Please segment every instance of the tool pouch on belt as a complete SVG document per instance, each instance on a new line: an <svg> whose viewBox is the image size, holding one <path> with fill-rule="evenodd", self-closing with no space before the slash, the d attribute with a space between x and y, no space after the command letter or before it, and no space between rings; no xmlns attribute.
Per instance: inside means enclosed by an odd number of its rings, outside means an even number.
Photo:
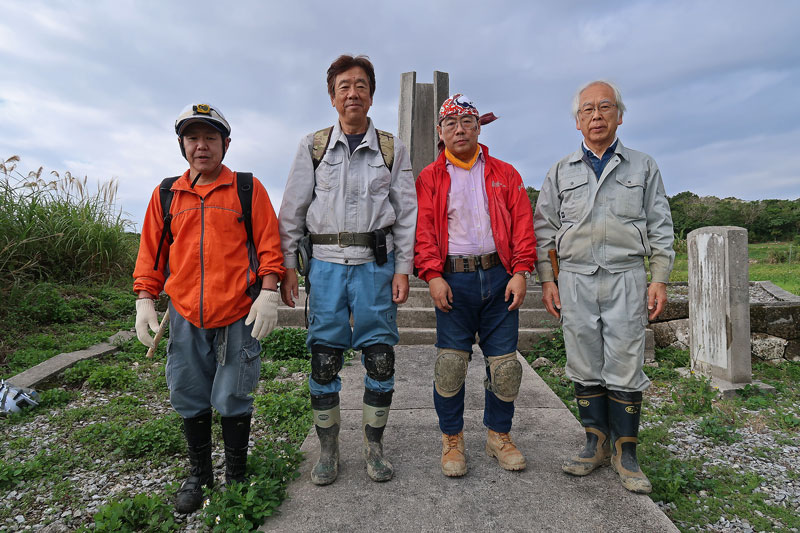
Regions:
<svg viewBox="0 0 800 533"><path fill-rule="evenodd" d="M388 258L386 239L386 232L382 229L377 229L372 232L373 238L373 250L376 264L380 266L386 263Z"/></svg>
<svg viewBox="0 0 800 533"><path fill-rule="evenodd" d="M299 239L297 253L298 261L298 271L302 276L307 277L310 270L310 262L312 255L312 246L311 239L309 234L306 234Z"/></svg>

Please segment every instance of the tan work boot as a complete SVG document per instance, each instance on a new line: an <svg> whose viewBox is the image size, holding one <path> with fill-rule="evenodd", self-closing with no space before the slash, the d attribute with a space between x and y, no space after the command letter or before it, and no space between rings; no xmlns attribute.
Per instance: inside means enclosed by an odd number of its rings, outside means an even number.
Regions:
<svg viewBox="0 0 800 533"><path fill-rule="evenodd" d="M507 470L515 471L522 470L526 467L526 461L523 455L513 443L509 433L499 433L489 429L486 446L486 452L491 457L496 457L501 467Z"/></svg>
<svg viewBox="0 0 800 533"><path fill-rule="evenodd" d="M465 452L465 446L463 436L463 430L455 435L442 434L442 447L441 468L444 475L450 477L459 477L465 475L467 471Z"/></svg>

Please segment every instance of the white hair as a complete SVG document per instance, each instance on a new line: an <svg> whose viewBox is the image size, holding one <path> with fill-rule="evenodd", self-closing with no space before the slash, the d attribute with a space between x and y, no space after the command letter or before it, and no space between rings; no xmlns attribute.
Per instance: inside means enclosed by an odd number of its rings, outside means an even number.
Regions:
<svg viewBox="0 0 800 533"><path fill-rule="evenodd" d="M575 94L572 103L572 115L577 121L580 105L579 97L582 92L592 85L601 84L608 86L614 93L615 98L618 111L618 119L621 119L626 108L623 102L621 94L617 86L612 82L604 80L595 80L581 86Z"/></svg>

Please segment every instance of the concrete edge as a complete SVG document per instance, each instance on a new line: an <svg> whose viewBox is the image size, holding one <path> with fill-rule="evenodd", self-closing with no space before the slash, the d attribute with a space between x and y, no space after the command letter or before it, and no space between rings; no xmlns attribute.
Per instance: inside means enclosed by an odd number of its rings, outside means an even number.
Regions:
<svg viewBox="0 0 800 533"><path fill-rule="evenodd" d="M781 288L770 281L755 281L753 283L759 286L778 300L789 302L800 302L800 297Z"/></svg>
<svg viewBox="0 0 800 533"><path fill-rule="evenodd" d="M33 388L38 385L45 382L82 360L103 356L119 351L121 344L134 337L134 333L130 331L120 331L108 338L107 342L101 343L79 351L58 354L6 380L8 382L18 387Z"/></svg>

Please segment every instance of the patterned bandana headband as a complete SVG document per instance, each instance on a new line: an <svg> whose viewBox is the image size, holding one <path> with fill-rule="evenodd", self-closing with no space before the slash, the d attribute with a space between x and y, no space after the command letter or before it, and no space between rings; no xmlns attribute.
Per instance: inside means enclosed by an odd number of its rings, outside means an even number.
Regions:
<svg viewBox="0 0 800 533"><path fill-rule="evenodd" d="M438 119L439 123L448 116L454 116L473 115L479 118L479 114L477 109L473 102L466 96L460 93L456 93L444 101L440 109Z"/></svg>

